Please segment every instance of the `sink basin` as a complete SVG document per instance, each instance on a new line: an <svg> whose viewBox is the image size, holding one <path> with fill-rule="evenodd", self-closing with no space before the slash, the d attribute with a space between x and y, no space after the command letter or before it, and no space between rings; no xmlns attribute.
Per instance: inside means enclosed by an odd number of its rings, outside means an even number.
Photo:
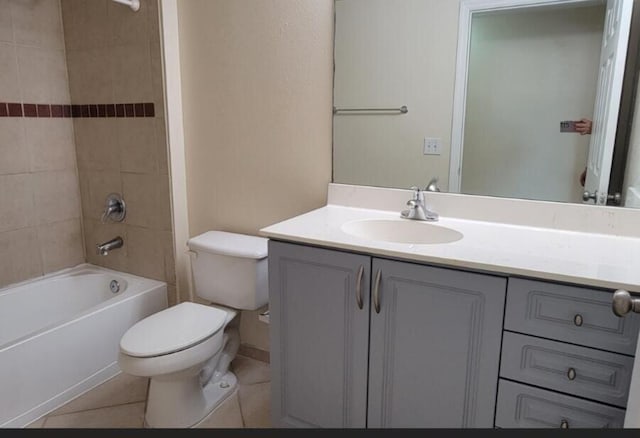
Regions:
<svg viewBox="0 0 640 438"><path fill-rule="evenodd" d="M438 244L455 242L463 238L463 234L455 230L428 222L399 219L366 219L349 222L342 225L342 231L353 236L372 240L398 243L421 244Z"/></svg>

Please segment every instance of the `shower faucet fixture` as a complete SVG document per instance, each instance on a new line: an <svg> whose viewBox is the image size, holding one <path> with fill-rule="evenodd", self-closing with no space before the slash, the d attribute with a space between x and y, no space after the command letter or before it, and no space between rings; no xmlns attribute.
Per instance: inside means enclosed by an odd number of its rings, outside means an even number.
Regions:
<svg viewBox="0 0 640 438"><path fill-rule="evenodd" d="M121 195L116 193L112 193L107 196L105 208L101 218L101 222L105 223L109 220L116 222L121 222L125 219L126 213L126 206L124 200Z"/></svg>
<svg viewBox="0 0 640 438"><path fill-rule="evenodd" d="M140 8L140 1L138 0L113 0L114 2L122 4L128 6L135 12L137 12Z"/></svg>

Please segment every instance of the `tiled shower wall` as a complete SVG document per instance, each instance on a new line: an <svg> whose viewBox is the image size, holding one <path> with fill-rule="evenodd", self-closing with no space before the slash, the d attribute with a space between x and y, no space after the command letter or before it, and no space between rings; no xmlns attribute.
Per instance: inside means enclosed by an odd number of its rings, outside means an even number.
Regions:
<svg viewBox="0 0 640 438"><path fill-rule="evenodd" d="M0 287L84 262L84 254L81 227L81 213L72 120L68 118L3 117L0 122ZM60 0L0 0L0 102L9 103L22 114L22 103L37 104L70 104L60 4Z"/></svg>
<svg viewBox="0 0 640 438"><path fill-rule="evenodd" d="M146 110L146 117L111 117L99 111L92 117L73 118L79 175L87 262L167 282L169 286L169 303L175 302L175 266L173 252L170 196L163 100L158 0L141 0L141 9L136 12L110 0L61 0L72 103L76 105L95 105L100 110L100 105L147 103L146 107L153 103L152 117ZM113 192L122 193L127 206L127 215L123 223L102 223L100 219L107 195ZM120 236L124 239L124 247L104 256L96 254L96 244Z"/></svg>

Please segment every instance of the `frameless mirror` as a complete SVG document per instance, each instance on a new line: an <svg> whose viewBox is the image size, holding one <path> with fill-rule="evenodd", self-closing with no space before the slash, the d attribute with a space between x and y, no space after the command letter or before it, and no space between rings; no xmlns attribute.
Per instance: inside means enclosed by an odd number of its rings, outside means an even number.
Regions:
<svg viewBox="0 0 640 438"><path fill-rule="evenodd" d="M640 133L631 128L634 102L637 40L631 0L336 0L333 182L403 188L425 185L435 176L442 191L565 202L579 202L640 207L640 151L633 150Z"/></svg>

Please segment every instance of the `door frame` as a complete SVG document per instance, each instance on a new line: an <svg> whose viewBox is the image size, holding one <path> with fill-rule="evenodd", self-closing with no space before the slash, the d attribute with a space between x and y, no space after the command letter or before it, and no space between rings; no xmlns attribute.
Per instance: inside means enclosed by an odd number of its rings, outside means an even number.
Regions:
<svg viewBox="0 0 640 438"><path fill-rule="evenodd" d="M606 3L606 0L460 0L458 31L458 44L457 48L452 126L450 164L449 169L449 192L460 193L462 180L461 175L463 156L463 148L466 108L469 57L471 38L471 25L473 14L485 12L513 9L539 7L553 5L564 5L582 3L591 4Z"/></svg>

